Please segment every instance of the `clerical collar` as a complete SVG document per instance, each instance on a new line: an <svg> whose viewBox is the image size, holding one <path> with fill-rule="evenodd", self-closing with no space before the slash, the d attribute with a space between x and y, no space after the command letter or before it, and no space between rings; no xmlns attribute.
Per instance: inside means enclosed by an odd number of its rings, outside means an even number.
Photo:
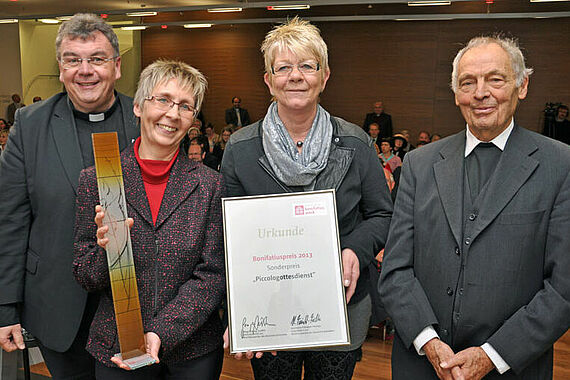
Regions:
<svg viewBox="0 0 570 380"><path fill-rule="evenodd" d="M71 101L70 102L73 113L76 118L91 122L100 122L105 120L109 118L117 108L119 103L119 98L115 92L115 100L113 104L109 109L104 112L98 113L85 113L80 111L76 109Z"/></svg>

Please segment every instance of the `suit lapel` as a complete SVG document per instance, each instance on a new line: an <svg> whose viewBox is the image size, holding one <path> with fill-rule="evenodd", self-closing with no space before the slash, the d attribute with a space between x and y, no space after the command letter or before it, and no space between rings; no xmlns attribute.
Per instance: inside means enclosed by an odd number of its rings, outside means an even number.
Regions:
<svg viewBox="0 0 570 380"><path fill-rule="evenodd" d="M140 168L136 160L133 147L129 146L122 152L121 157L124 183L125 185L125 194L127 202L144 220L152 226L153 222L149 204L142 177Z"/></svg>
<svg viewBox="0 0 570 380"><path fill-rule="evenodd" d="M495 171L489 180L483 199L480 199L480 207L479 216L471 239L475 239L499 214L536 169L538 166L538 161L529 156L538 149L538 148L528 136L528 132L517 126L515 126L508 140Z"/></svg>
<svg viewBox="0 0 570 380"><path fill-rule="evenodd" d="M133 144L136 139L140 134L140 129L138 125L136 117L133 111L133 105L129 98L117 92L121 106L123 121L124 128L127 139L127 146Z"/></svg>
<svg viewBox="0 0 570 380"><path fill-rule="evenodd" d="M67 96L63 96L56 104L54 108L50 123L53 134L54 140L62 165L75 193L76 193L80 171L83 169L83 162L74 121L71 112L67 103Z"/></svg>
<svg viewBox="0 0 570 380"><path fill-rule="evenodd" d="M181 203L185 201L198 185L200 181L196 173L197 163L191 161L180 151L171 171L163 198L158 215L155 228L159 228L162 223L178 208Z"/></svg>
<svg viewBox="0 0 570 380"><path fill-rule="evenodd" d="M449 143L444 146L440 152L442 159L434 163L434 173L440 197L447 220L454 237L458 246L460 246L462 231L463 190L463 167L465 144L465 132L457 134L450 139Z"/></svg>

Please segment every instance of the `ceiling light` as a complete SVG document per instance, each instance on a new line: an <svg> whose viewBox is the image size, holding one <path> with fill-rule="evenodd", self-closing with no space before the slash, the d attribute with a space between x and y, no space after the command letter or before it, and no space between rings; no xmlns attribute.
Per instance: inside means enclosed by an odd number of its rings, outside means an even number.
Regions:
<svg viewBox="0 0 570 380"><path fill-rule="evenodd" d="M238 7L235 7L231 8L215 8L207 9L208 12L213 13L233 12L241 12L242 10L243 9Z"/></svg>
<svg viewBox="0 0 570 380"><path fill-rule="evenodd" d="M197 24L184 24L184 28L208 28L212 26L214 24L203 23L205 24L201 24L195 23Z"/></svg>
<svg viewBox="0 0 570 380"><path fill-rule="evenodd" d="M140 17L149 16L153 16L157 15L157 12L147 11L142 11L140 12L132 12L126 13L127 16L132 17Z"/></svg>
<svg viewBox="0 0 570 380"><path fill-rule="evenodd" d="M267 6L267 10L296 10L309 9L311 5L305 4L301 4L297 5L283 5Z"/></svg>
<svg viewBox="0 0 570 380"><path fill-rule="evenodd" d="M18 19L0 19L0 24L17 23L18 21Z"/></svg>
<svg viewBox="0 0 570 380"><path fill-rule="evenodd" d="M121 30L132 31L140 30L144 30L148 27L147 26L141 25L137 26L131 26L121 27Z"/></svg>
<svg viewBox="0 0 570 380"><path fill-rule="evenodd" d="M408 2L408 6L436 6L451 5L451 1L433 1L429 0L431 1L410 1Z"/></svg>
<svg viewBox="0 0 570 380"><path fill-rule="evenodd" d="M60 21L56 19L52 19L46 18L44 19L40 19L37 21L47 24L56 24L60 23Z"/></svg>

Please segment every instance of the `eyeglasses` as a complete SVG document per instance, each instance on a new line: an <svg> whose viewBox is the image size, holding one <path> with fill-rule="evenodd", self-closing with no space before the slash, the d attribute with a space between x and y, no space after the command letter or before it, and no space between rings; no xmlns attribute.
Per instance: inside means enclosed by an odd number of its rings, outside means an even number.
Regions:
<svg viewBox="0 0 570 380"><path fill-rule="evenodd" d="M64 57L59 60L65 69L75 68L81 65L83 60L92 66L101 66L105 64L110 61L115 60L118 56L107 58L109 57L97 56L87 57L89 58L71 57Z"/></svg>
<svg viewBox="0 0 570 380"><path fill-rule="evenodd" d="M145 100L152 101L154 106L161 111L167 112L176 105L178 106L178 111L180 116L187 119L192 119L196 113L196 109L192 106L186 103L177 103L166 97L160 96L150 96L145 98Z"/></svg>
<svg viewBox="0 0 570 380"><path fill-rule="evenodd" d="M297 67L298 71L303 74L312 74L320 70L320 63L311 61L302 62L297 64L292 64L286 63L277 65L272 67L272 74L276 76L287 76L293 71L294 67Z"/></svg>

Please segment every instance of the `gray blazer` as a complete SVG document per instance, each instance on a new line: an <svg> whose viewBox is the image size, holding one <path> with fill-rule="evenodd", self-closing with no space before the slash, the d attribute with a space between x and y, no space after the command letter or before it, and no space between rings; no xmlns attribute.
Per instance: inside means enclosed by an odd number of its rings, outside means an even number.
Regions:
<svg viewBox="0 0 570 380"><path fill-rule="evenodd" d="M552 377L552 344L570 327L570 147L515 125L479 208L463 214L463 172L465 131L408 153L405 158L379 286L382 299L388 312L394 320L397 332L393 350L393 379L425 379L436 378L427 357L416 354L412 341L427 325L433 325L440 336L456 352L488 341L511 367L502 377L494 370L485 379L545 379ZM458 276L463 265L463 277Z"/></svg>
<svg viewBox="0 0 570 380"><path fill-rule="evenodd" d="M17 110L14 125L5 151L0 158L0 302L4 310L21 304L21 324L49 348L61 352L67 350L76 336L81 320L88 293L80 287L73 278L72 269L74 234L75 200L79 174L82 169L82 159L76 132L73 127L66 94L61 93L39 103ZM128 141L140 135L132 109L132 100L119 93L124 123Z"/></svg>

